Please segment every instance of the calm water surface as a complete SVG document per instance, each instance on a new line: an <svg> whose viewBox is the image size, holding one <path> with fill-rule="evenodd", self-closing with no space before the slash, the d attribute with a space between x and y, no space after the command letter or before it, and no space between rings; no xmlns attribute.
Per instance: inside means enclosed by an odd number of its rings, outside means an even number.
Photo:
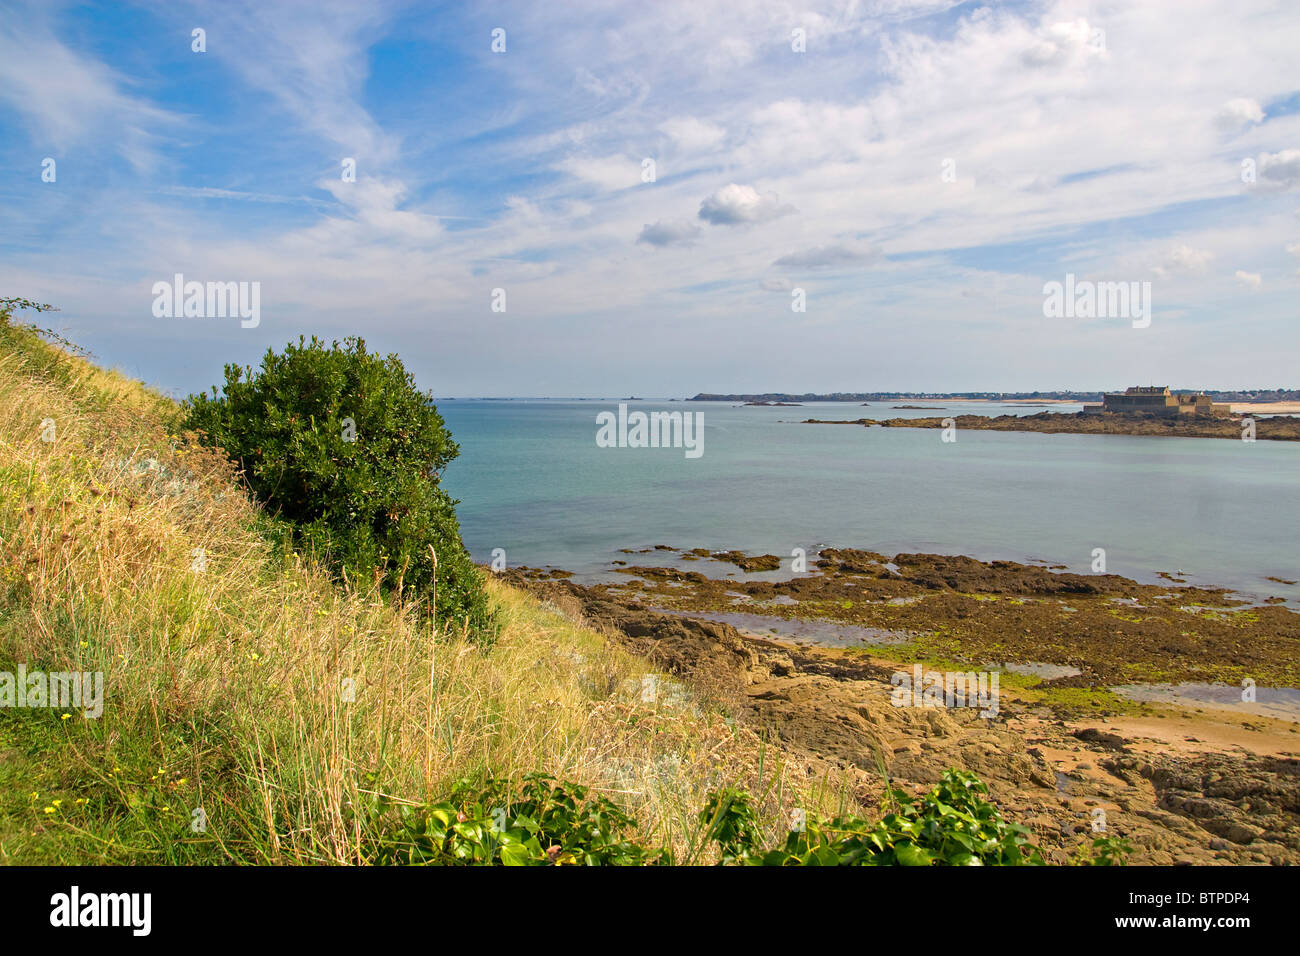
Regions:
<svg viewBox="0 0 1300 956"><path fill-rule="evenodd" d="M1300 578L1295 544L1300 521L1300 443L1199 439L960 431L956 443L943 443L938 430L799 424L805 418L841 419L1038 413L1044 407L916 400L860 404L821 403L792 407L737 407L734 403L635 401L629 410L703 412L704 454L687 460L682 449L599 448L595 442L597 412L617 409L618 401L439 400L437 404L462 451L443 478L459 505L462 535L477 561L488 562L495 548L504 548L508 563L592 572L629 557L618 550L667 545L790 555L792 548L859 547L887 553L925 551L1058 564L1089 572L1094 548L1105 548L1108 571L1155 583L1157 571L1178 572L1190 583L1231 587L1251 595L1279 595L1300 603L1300 587L1266 580ZM1078 405L1052 405L1051 411L1078 411ZM932 410L898 410L904 404L932 406Z"/></svg>

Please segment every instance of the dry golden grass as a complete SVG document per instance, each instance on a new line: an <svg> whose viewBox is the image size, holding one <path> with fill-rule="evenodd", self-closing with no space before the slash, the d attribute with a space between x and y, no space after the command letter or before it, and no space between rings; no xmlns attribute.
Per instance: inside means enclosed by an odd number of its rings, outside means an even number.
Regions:
<svg viewBox="0 0 1300 956"><path fill-rule="evenodd" d="M172 862L359 863L379 824L369 810L378 794L413 803L440 796L460 777L515 777L536 770L607 792L638 814L645 842L681 850L690 842L706 791L725 782L762 795L759 810L775 833L795 806L835 810L839 794L750 734L690 700L641 700L646 664L530 596L489 580L505 623L497 643L484 650L462 634L437 631L372 592L338 587L323 571L271 545L270 522L251 504L220 457L167 431L175 405L137 383L68 355L20 329L0 325L0 669L103 671L105 708L99 720L38 710L0 710L0 859L16 862ZM201 807L207 827L191 827Z"/></svg>

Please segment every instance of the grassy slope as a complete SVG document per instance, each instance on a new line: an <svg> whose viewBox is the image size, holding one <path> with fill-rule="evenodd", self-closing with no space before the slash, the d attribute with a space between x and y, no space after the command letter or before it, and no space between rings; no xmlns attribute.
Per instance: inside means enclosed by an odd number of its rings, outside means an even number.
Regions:
<svg viewBox="0 0 1300 956"><path fill-rule="evenodd" d="M138 383L85 362L17 327L0 325L0 669L103 671L106 704L99 720L47 709L0 710L0 861L27 863L356 862L373 830L366 809L378 793L413 802L440 795L460 776L515 776L534 769L608 790L640 815L645 841L685 848L706 790L724 780L764 794L759 810L774 833L795 806L835 810L840 799L821 785L816 794L796 792L785 779L808 780L808 768L775 761L753 736L706 709L642 702L639 685L648 665L527 595L489 581L507 623L496 646L484 651L457 634L436 633L370 593L337 588L321 571L270 545L269 525L214 455L168 432L176 406ZM207 831L191 830L192 810L203 808ZM344 701L344 679L355 681L355 702ZM51 420L55 441L41 440Z"/></svg>

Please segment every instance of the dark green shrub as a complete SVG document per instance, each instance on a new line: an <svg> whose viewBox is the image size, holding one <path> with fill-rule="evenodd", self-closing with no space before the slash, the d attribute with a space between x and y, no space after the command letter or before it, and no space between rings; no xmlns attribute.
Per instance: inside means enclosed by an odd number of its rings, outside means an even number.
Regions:
<svg viewBox="0 0 1300 956"><path fill-rule="evenodd" d="M315 338L290 345L279 356L269 349L258 370L226 365L224 390L190 396L183 409L182 427L203 433L205 441L221 447L241 468L255 496L273 514L293 526L296 545L347 576L355 584L376 582L391 590L416 595L427 612L435 588L432 549L436 554L436 611L439 622L467 622L479 636L492 636L496 626L482 587L482 574L473 564L460 539L453 501L439 485L440 473L459 452L428 394L420 392L396 355L385 358L367 353L363 339L352 337L328 347Z"/></svg>

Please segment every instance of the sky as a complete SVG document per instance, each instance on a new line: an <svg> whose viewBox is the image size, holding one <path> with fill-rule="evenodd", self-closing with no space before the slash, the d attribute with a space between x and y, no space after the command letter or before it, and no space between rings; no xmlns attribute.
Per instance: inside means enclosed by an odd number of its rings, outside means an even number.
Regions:
<svg viewBox="0 0 1300 956"><path fill-rule="evenodd" d="M300 336L363 337L371 351L394 352L434 396L663 397L709 392L951 391L1121 388L1135 383L1211 388L1300 386L1300 6L1292 0L954 3L949 0L854 0L816 5L768 0L531 3L261 2L106 4L0 1L0 293L57 305L43 320L108 364L178 397L220 383L225 363L252 364ZM258 283L261 309L255 327L231 317L157 317L154 285L185 281ZM1044 286L1075 281L1150 283L1150 320L1048 316Z"/></svg>

